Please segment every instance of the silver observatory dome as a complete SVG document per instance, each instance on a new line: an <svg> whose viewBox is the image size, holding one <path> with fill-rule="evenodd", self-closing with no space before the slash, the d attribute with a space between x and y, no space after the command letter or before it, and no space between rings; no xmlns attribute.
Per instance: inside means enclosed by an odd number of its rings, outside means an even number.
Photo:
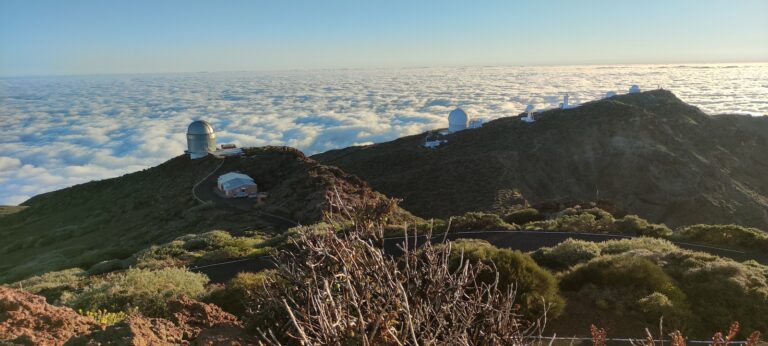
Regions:
<svg viewBox="0 0 768 346"><path fill-rule="evenodd" d="M191 159L197 159L205 157L211 152L216 150L216 137L212 127L209 123L203 120L199 120L191 123L188 127L187 133L188 151Z"/></svg>

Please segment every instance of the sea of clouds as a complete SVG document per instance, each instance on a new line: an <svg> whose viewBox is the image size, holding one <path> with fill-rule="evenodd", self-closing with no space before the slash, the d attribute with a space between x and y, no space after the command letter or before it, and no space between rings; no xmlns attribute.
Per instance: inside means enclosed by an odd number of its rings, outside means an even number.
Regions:
<svg viewBox="0 0 768 346"><path fill-rule="evenodd" d="M490 119L520 114L528 103L542 109L557 106L566 91L571 95L571 104L601 98L608 91L625 92L631 84L638 84L642 89L669 88L682 99L709 113L733 112L768 115L768 64L735 65L679 65L528 67L413 68L407 69L205 73L186 74L0 78L0 204L18 204L37 194L92 180L114 177L156 165L183 153L186 147L185 130L191 120L204 119L212 123L217 133L219 143L235 143L241 146L288 145L312 154L346 146L380 142L447 126L447 112L460 105L472 117Z"/></svg>

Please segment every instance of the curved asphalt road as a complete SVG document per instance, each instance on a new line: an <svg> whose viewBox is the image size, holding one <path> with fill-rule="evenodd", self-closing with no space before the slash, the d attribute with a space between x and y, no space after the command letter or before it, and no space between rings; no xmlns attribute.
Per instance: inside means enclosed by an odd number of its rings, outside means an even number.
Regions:
<svg viewBox="0 0 768 346"><path fill-rule="evenodd" d="M450 234L445 238L449 240L455 240L460 238L485 240L497 247L511 249L526 252L536 250L540 248L554 246L569 238L595 242L618 239L633 238L628 236L607 234L598 234L555 232L489 231L478 231L476 232L462 232ZM257 272L274 266L269 255L260 257L244 259L190 268L191 271L203 273L209 277L211 282L218 283L225 282L234 277L241 272ZM753 260L768 265L768 256L747 253L739 251L683 242L672 242L677 246L685 249L706 252L718 256L730 258L738 261ZM398 246L404 242L404 237L385 238L384 247L386 253L398 256L401 252ZM441 242L444 236L443 234L432 237L432 242ZM420 245L425 241L425 235L415 237ZM413 237L409 237L409 247L413 244Z"/></svg>

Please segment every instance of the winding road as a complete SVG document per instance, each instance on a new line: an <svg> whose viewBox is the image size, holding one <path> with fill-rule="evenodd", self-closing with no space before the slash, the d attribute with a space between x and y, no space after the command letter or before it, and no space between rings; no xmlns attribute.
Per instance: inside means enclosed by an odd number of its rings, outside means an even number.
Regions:
<svg viewBox="0 0 768 346"><path fill-rule="evenodd" d="M462 238L485 240L497 247L511 249L526 252L556 245L569 238L595 242L600 242L609 240L634 238L629 236L605 234L555 232L492 231L491 231L478 231L474 232L461 232L449 234L445 239L454 240ZM257 272L274 266L269 255L252 258L243 259L189 268L191 271L203 273L209 277L211 282L218 283L226 282L241 272ZM685 249L705 252L719 256L733 259L738 261L755 260L768 266L768 256L692 243L678 242L672 242L677 246ZM405 237L391 237L384 240L384 249L387 254L398 255L401 251L398 246L403 243ZM433 242L441 242L445 235L441 234L431 237ZM426 238L422 235L415 238L422 244ZM409 237L409 243L412 243L413 237Z"/></svg>

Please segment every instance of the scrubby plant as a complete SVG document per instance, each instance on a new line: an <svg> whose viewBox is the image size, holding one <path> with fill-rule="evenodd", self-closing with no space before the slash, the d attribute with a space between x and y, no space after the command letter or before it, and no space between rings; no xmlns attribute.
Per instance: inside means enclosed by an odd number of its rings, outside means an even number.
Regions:
<svg viewBox="0 0 768 346"><path fill-rule="evenodd" d="M755 251L768 252L768 233L759 230L754 228L748 228L736 225L706 225L701 224L685 227L675 232L672 238L676 240L689 241L717 246L751 250Z"/></svg>
<svg viewBox="0 0 768 346"><path fill-rule="evenodd" d="M111 311L121 311L133 308L148 316L164 316L166 312L167 301L184 295L194 298L199 297L204 291L208 279L204 274L193 273L181 268L167 268L158 270L130 269L122 273L111 274L104 279L87 287L72 299L71 306L88 311L103 309Z"/></svg>
<svg viewBox="0 0 768 346"><path fill-rule="evenodd" d="M689 310L685 306L681 307L677 305L663 293L658 292L654 292L649 295L638 300L637 305L647 322L652 323L663 318L671 322L679 328L692 318Z"/></svg>
<svg viewBox="0 0 768 346"><path fill-rule="evenodd" d="M457 270L466 261L473 263L482 263L486 269L479 271L478 279L486 283L490 283L497 279L502 288L514 284L518 295L518 300L522 302L529 317L535 316L542 313L542 302L547 302L549 317L558 317L565 307L565 301L559 294L556 280L552 274L542 268L528 255L517 251L497 248L485 241L475 240L459 240L452 244L453 250L450 265L451 270Z"/></svg>
<svg viewBox="0 0 768 346"><path fill-rule="evenodd" d="M627 215L622 218L614 221L614 229L617 233L633 236L643 236L664 238L672 235L673 231L663 224L652 224L636 215Z"/></svg>
<svg viewBox="0 0 768 346"><path fill-rule="evenodd" d="M452 246L432 247L428 242L418 249L399 258L393 258L386 255L370 241L370 236L358 229L343 235L329 229L325 234L303 233L290 250L278 253L278 275L286 283L252 295L250 320L256 322L264 343L277 344L288 342L307 344L397 344L404 345L437 344L525 344L533 341L530 337L538 332L541 324L528 322L517 314L514 290L499 286L497 279L488 284L478 278L485 266L464 261L455 272L450 270Z"/></svg>
<svg viewBox="0 0 768 346"><path fill-rule="evenodd" d="M244 257L250 255L253 250L252 248L247 248L235 246L224 246L224 247L205 253L201 258L194 263L198 264L202 264L219 262L230 259Z"/></svg>
<svg viewBox="0 0 768 346"><path fill-rule="evenodd" d="M136 265L138 268L153 269L159 269L168 267L179 266L183 261L194 257L191 253L184 248L185 241L179 239L160 245L154 245L146 249L141 251L136 254Z"/></svg>
<svg viewBox="0 0 768 346"><path fill-rule="evenodd" d="M98 323L104 326L110 326L122 321L132 313L127 313L122 311L114 312L110 312L104 309L101 309L93 311L84 311L80 308L77 312L81 315L92 318Z"/></svg>
<svg viewBox="0 0 768 346"><path fill-rule="evenodd" d="M577 264L586 262L601 255L601 246L595 243L570 238L553 247L549 248L541 248L533 252L532 257L540 264L553 269L566 269Z"/></svg>
<svg viewBox="0 0 768 346"><path fill-rule="evenodd" d="M503 220L504 221L510 224L524 225L530 222L544 220L545 217L536 209L532 208L525 208L523 209L515 210L508 213L504 215Z"/></svg>
<svg viewBox="0 0 768 346"><path fill-rule="evenodd" d="M698 316L707 316L702 320L704 330L710 330L738 318L744 327L751 329L768 330L768 278L765 274L765 268L758 268L733 261L718 258L705 262L700 262L692 258L686 258L685 254L680 254L676 256L667 256L663 259L669 262L668 266L670 271L678 273L682 287L692 303L692 312Z"/></svg>
<svg viewBox="0 0 768 346"><path fill-rule="evenodd" d="M515 230L519 228L505 222L496 214L477 212L469 212L459 216L457 216L450 219L450 230L455 232L493 230L497 231L504 230Z"/></svg>
<svg viewBox="0 0 768 346"><path fill-rule="evenodd" d="M188 239L179 239L184 241L183 246L184 250L192 251L213 248L219 248L225 246L228 242L232 240L232 236L227 231L216 230L196 235Z"/></svg>
<svg viewBox="0 0 768 346"><path fill-rule="evenodd" d="M560 288L565 291L575 291L592 298L598 305L619 311L634 311L641 312L639 301L656 292L663 294L680 311L681 315L687 315L689 308L687 297L674 280L658 265L648 259L629 254L602 256L584 264L579 265L561 277Z"/></svg>
<svg viewBox="0 0 768 346"><path fill-rule="evenodd" d="M637 250L649 250L649 251L666 253L681 250L677 246L667 240L644 237L639 238L625 239L610 240L598 243L602 254L617 254Z"/></svg>
<svg viewBox="0 0 768 346"><path fill-rule="evenodd" d="M62 294L79 289L85 282L87 278L87 273L83 270L79 268L68 269L46 273L38 276L34 276L24 280L11 284L12 287L16 287L41 296L45 297L47 302L55 304L60 302Z"/></svg>
<svg viewBox="0 0 768 346"><path fill-rule="evenodd" d="M267 289L269 285L274 285L279 279L275 270L265 270L256 273L244 272L240 273L234 278L221 287L216 289L205 298L206 301L217 305L226 311L236 315L242 315L248 308L249 295Z"/></svg>

